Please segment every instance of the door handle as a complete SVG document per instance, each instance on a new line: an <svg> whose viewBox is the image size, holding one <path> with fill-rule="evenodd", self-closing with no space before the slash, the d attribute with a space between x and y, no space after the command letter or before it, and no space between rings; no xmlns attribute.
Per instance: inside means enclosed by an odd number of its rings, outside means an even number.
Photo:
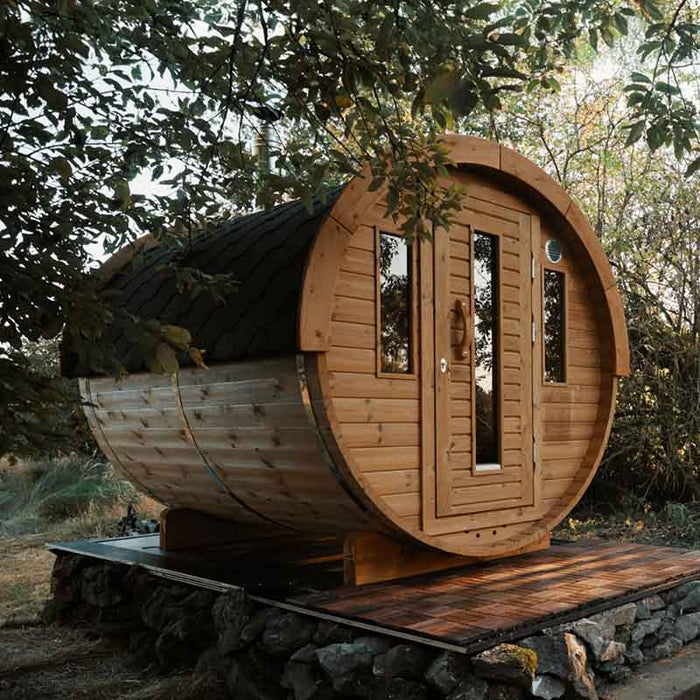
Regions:
<svg viewBox="0 0 700 700"><path fill-rule="evenodd" d="M466 359L470 345L471 339L470 327L468 321L468 317L466 305L461 299L457 299L456 303L457 311L461 318L464 326L464 332L461 340L457 346L457 350L458 356L462 359Z"/></svg>

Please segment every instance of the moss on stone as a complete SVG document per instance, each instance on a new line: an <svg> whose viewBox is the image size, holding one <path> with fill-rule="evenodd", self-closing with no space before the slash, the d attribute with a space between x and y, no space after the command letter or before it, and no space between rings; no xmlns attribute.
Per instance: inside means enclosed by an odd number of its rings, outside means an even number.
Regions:
<svg viewBox="0 0 700 700"><path fill-rule="evenodd" d="M501 648L504 655L513 666L517 666L523 670L529 675L534 678L536 672L538 661L537 653L533 650L512 644L502 644Z"/></svg>

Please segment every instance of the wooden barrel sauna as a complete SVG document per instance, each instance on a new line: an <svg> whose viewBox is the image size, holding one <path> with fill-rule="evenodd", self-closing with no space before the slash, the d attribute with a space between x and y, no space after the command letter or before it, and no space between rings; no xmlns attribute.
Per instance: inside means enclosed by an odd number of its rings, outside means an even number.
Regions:
<svg viewBox="0 0 700 700"><path fill-rule="evenodd" d="M63 359L66 374L80 377L87 418L106 457L134 484L172 509L188 508L249 527L318 534L376 532L455 554L484 557L514 553L542 540L579 500L598 468L612 422L618 378L629 373L629 354L623 309L610 266L588 222L564 190L532 162L506 147L474 137L446 136L455 166L449 177L466 188L465 207L449 232L439 231L433 240L405 245L394 222L384 217L383 191L369 192L370 177L358 177L309 212L298 202L239 218L217 230L199 233L185 252L144 239L117 254L104 268L105 284L128 312L190 329L196 347L205 349L209 370L186 365L173 377L146 373L128 337L115 335L114 347L130 374L118 379L92 375L67 348ZM165 267L175 260L209 274L232 273L241 285L220 304L209 294L180 294ZM139 249L139 265L130 264Z"/></svg>

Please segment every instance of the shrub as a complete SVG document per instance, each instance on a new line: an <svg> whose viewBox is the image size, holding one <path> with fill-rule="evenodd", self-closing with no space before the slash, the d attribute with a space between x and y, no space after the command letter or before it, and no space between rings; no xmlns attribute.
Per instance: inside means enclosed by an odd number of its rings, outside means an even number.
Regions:
<svg viewBox="0 0 700 700"><path fill-rule="evenodd" d="M50 524L86 515L98 518L111 508L137 501L139 496L134 487L116 475L108 463L96 460L66 459L47 460L16 466L0 472L0 530L19 532L30 530L40 530Z"/></svg>

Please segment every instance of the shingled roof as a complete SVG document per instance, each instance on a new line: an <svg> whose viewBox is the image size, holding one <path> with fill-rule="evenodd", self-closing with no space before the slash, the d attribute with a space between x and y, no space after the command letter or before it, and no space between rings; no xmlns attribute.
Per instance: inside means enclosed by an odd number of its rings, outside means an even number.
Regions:
<svg viewBox="0 0 700 700"><path fill-rule="evenodd" d="M118 292L113 302L144 320L156 319L162 323L185 327L192 333L194 347L205 350L207 364L292 353L297 349L297 316L305 263L311 243L341 190L335 189L323 204L316 200L312 214L298 201L238 218L218 228L197 234L186 252L175 246L160 245L144 252L139 266L127 265L111 278L105 288ZM217 303L212 294L205 292L195 296L178 292L174 275L161 272L162 267L177 260L182 267L194 268L210 275L229 273L239 282L237 289L224 297L224 303ZM116 333L112 339L117 357L129 372L145 371L143 362L134 351L132 339ZM90 374L79 366L75 358L65 358L64 373L75 376ZM182 353L181 364L190 364L189 358Z"/></svg>

